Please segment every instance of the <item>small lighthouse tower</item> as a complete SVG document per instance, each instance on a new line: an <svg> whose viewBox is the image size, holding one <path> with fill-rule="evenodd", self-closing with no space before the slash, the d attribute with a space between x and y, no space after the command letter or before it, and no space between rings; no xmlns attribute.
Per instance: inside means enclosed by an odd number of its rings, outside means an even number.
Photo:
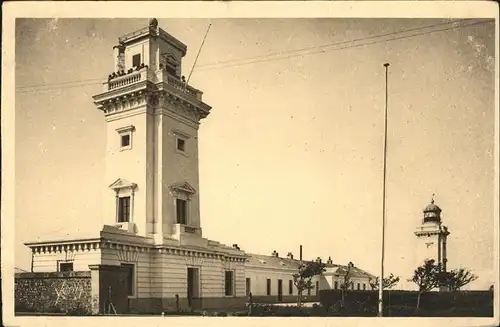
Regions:
<svg viewBox="0 0 500 327"><path fill-rule="evenodd" d="M447 251L446 247L447 243L447 237L450 233L447 227L442 224L441 214L442 212L441 208L435 203L433 194L431 202L423 211L423 219L421 224L414 233L418 239L419 242L417 255L418 257L418 265L422 265L425 260L434 259L437 265L439 263L445 272L447 268Z"/></svg>

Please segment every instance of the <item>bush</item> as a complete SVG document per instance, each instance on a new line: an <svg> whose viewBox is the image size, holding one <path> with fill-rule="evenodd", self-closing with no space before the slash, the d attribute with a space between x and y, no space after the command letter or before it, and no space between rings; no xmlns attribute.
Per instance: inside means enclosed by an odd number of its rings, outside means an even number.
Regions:
<svg viewBox="0 0 500 327"><path fill-rule="evenodd" d="M323 306L319 305L315 303L312 307L311 310L311 315L314 316L325 316L328 314L328 310Z"/></svg>
<svg viewBox="0 0 500 327"><path fill-rule="evenodd" d="M394 317L411 317L418 316L419 314L419 310L417 310L415 306L391 306L385 309L384 315Z"/></svg>
<svg viewBox="0 0 500 327"><path fill-rule="evenodd" d="M294 306L287 306L265 305L254 305L252 309L251 316L277 316L281 317L296 316L307 316L311 313L305 308Z"/></svg>
<svg viewBox="0 0 500 327"><path fill-rule="evenodd" d="M318 317L331 316L339 316L338 312L332 310L328 310L321 305L314 304L312 307L285 306L269 305L255 305L252 309L251 316L272 317L303 317L314 316Z"/></svg>

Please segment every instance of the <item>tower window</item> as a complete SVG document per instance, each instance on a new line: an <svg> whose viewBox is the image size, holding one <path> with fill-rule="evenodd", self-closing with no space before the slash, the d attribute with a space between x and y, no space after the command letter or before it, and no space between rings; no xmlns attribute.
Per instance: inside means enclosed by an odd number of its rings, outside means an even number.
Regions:
<svg viewBox="0 0 500 327"><path fill-rule="evenodd" d="M173 135L175 139L175 145L174 143L175 148L174 148L176 152L180 153L187 156L187 152L186 152L188 144L188 140L192 138L189 134L183 131L177 130L173 130Z"/></svg>
<svg viewBox="0 0 500 327"><path fill-rule="evenodd" d="M182 199L176 199L176 203L177 223L179 224L187 224L187 201Z"/></svg>
<svg viewBox="0 0 500 327"><path fill-rule="evenodd" d="M127 126L116 129L119 135L119 138L120 150L127 150L131 149L132 145L132 133L135 131L135 127L132 125L128 125L130 126Z"/></svg>
<svg viewBox="0 0 500 327"><path fill-rule="evenodd" d="M130 218L130 197L128 196L126 197L120 197L118 200L118 222L129 222Z"/></svg>
<svg viewBox="0 0 500 327"><path fill-rule="evenodd" d="M122 149L124 147L129 147L130 145L130 134L126 134L121 136L121 145Z"/></svg>
<svg viewBox="0 0 500 327"><path fill-rule="evenodd" d="M167 73L170 75L175 76L177 75L176 68L169 65L167 65L166 68Z"/></svg>
<svg viewBox="0 0 500 327"><path fill-rule="evenodd" d="M141 62L141 55L139 54L137 54L132 57L132 65L133 67L137 67L140 66Z"/></svg>
<svg viewBox="0 0 500 327"><path fill-rule="evenodd" d="M177 138L177 150L184 152L185 152L185 140L180 138Z"/></svg>
<svg viewBox="0 0 500 327"><path fill-rule="evenodd" d="M177 71L178 63L176 57L171 54L165 54L167 55L163 55L163 60L165 64L165 67L166 71L168 74L173 76L177 76Z"/></svg>

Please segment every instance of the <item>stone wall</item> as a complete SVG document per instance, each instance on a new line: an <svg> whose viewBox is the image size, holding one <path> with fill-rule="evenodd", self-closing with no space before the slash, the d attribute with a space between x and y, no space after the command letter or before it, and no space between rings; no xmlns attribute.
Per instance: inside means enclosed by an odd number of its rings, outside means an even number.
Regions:
<svg viewBox="0 0 500 327"><path fill-rule="evenodd" d="M99 314L108 313L110 299L117 314L136 313L148 313L175 312L179 309L185 311L191 309L186 298L181 296L178 300L174 297L155 298L149 297L144 298L128 297L126 291L126 271L120 266L97 265L89 267L91 271L76 272L26 273L15 274L15 293L16 313L28 312L49 313L92 314ZM244 297L204 297L192 300L192 309L199 310L241 310L245 309L248 298ZM284 295L281 302L274 296L253 296L253 303L293 303L297 300L296 296ZM303 302L317 301L318 297L314 295L310 296L304 295Z"/></svg>
<svg viewBox="0 0 500 327"><path fill-rule="evenodd" d="M64 312L86 314L91 313L91 278L90 271L84 271L82 272L61 272L39 273L21 273L15 274L15 312L48 312L53 313Z"/></svg>

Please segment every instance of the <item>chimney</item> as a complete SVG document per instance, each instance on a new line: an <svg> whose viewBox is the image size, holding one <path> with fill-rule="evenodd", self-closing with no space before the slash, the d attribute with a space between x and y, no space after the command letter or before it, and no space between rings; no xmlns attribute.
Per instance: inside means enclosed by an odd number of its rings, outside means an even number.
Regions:
<svg viewBox="0 0 500 327"><path fill-rule="evenodd" d="M290 251L287 255L287 258L291 259L292 261L293 259L293 255Z"/></svg>
<svg viewBox="0 0 500 327"><path fill-rule="evenodd" d="M273 250L272 256L277 257L278 259L279 255L276 251L277 250Z"/></svg>
<svg viewBox="0 0 500 327"><path fill-rule="evenodd" d="M238 250L240 250L239 246L237 245L239 244L233 244L232 247Z"/></svg>
<svg viewBox="0 0 500 327"><path fill-rule="evenodd" d="M303 257L303 252L302 245L300 245L300 247L299 260L302 261Z"/></svg>

